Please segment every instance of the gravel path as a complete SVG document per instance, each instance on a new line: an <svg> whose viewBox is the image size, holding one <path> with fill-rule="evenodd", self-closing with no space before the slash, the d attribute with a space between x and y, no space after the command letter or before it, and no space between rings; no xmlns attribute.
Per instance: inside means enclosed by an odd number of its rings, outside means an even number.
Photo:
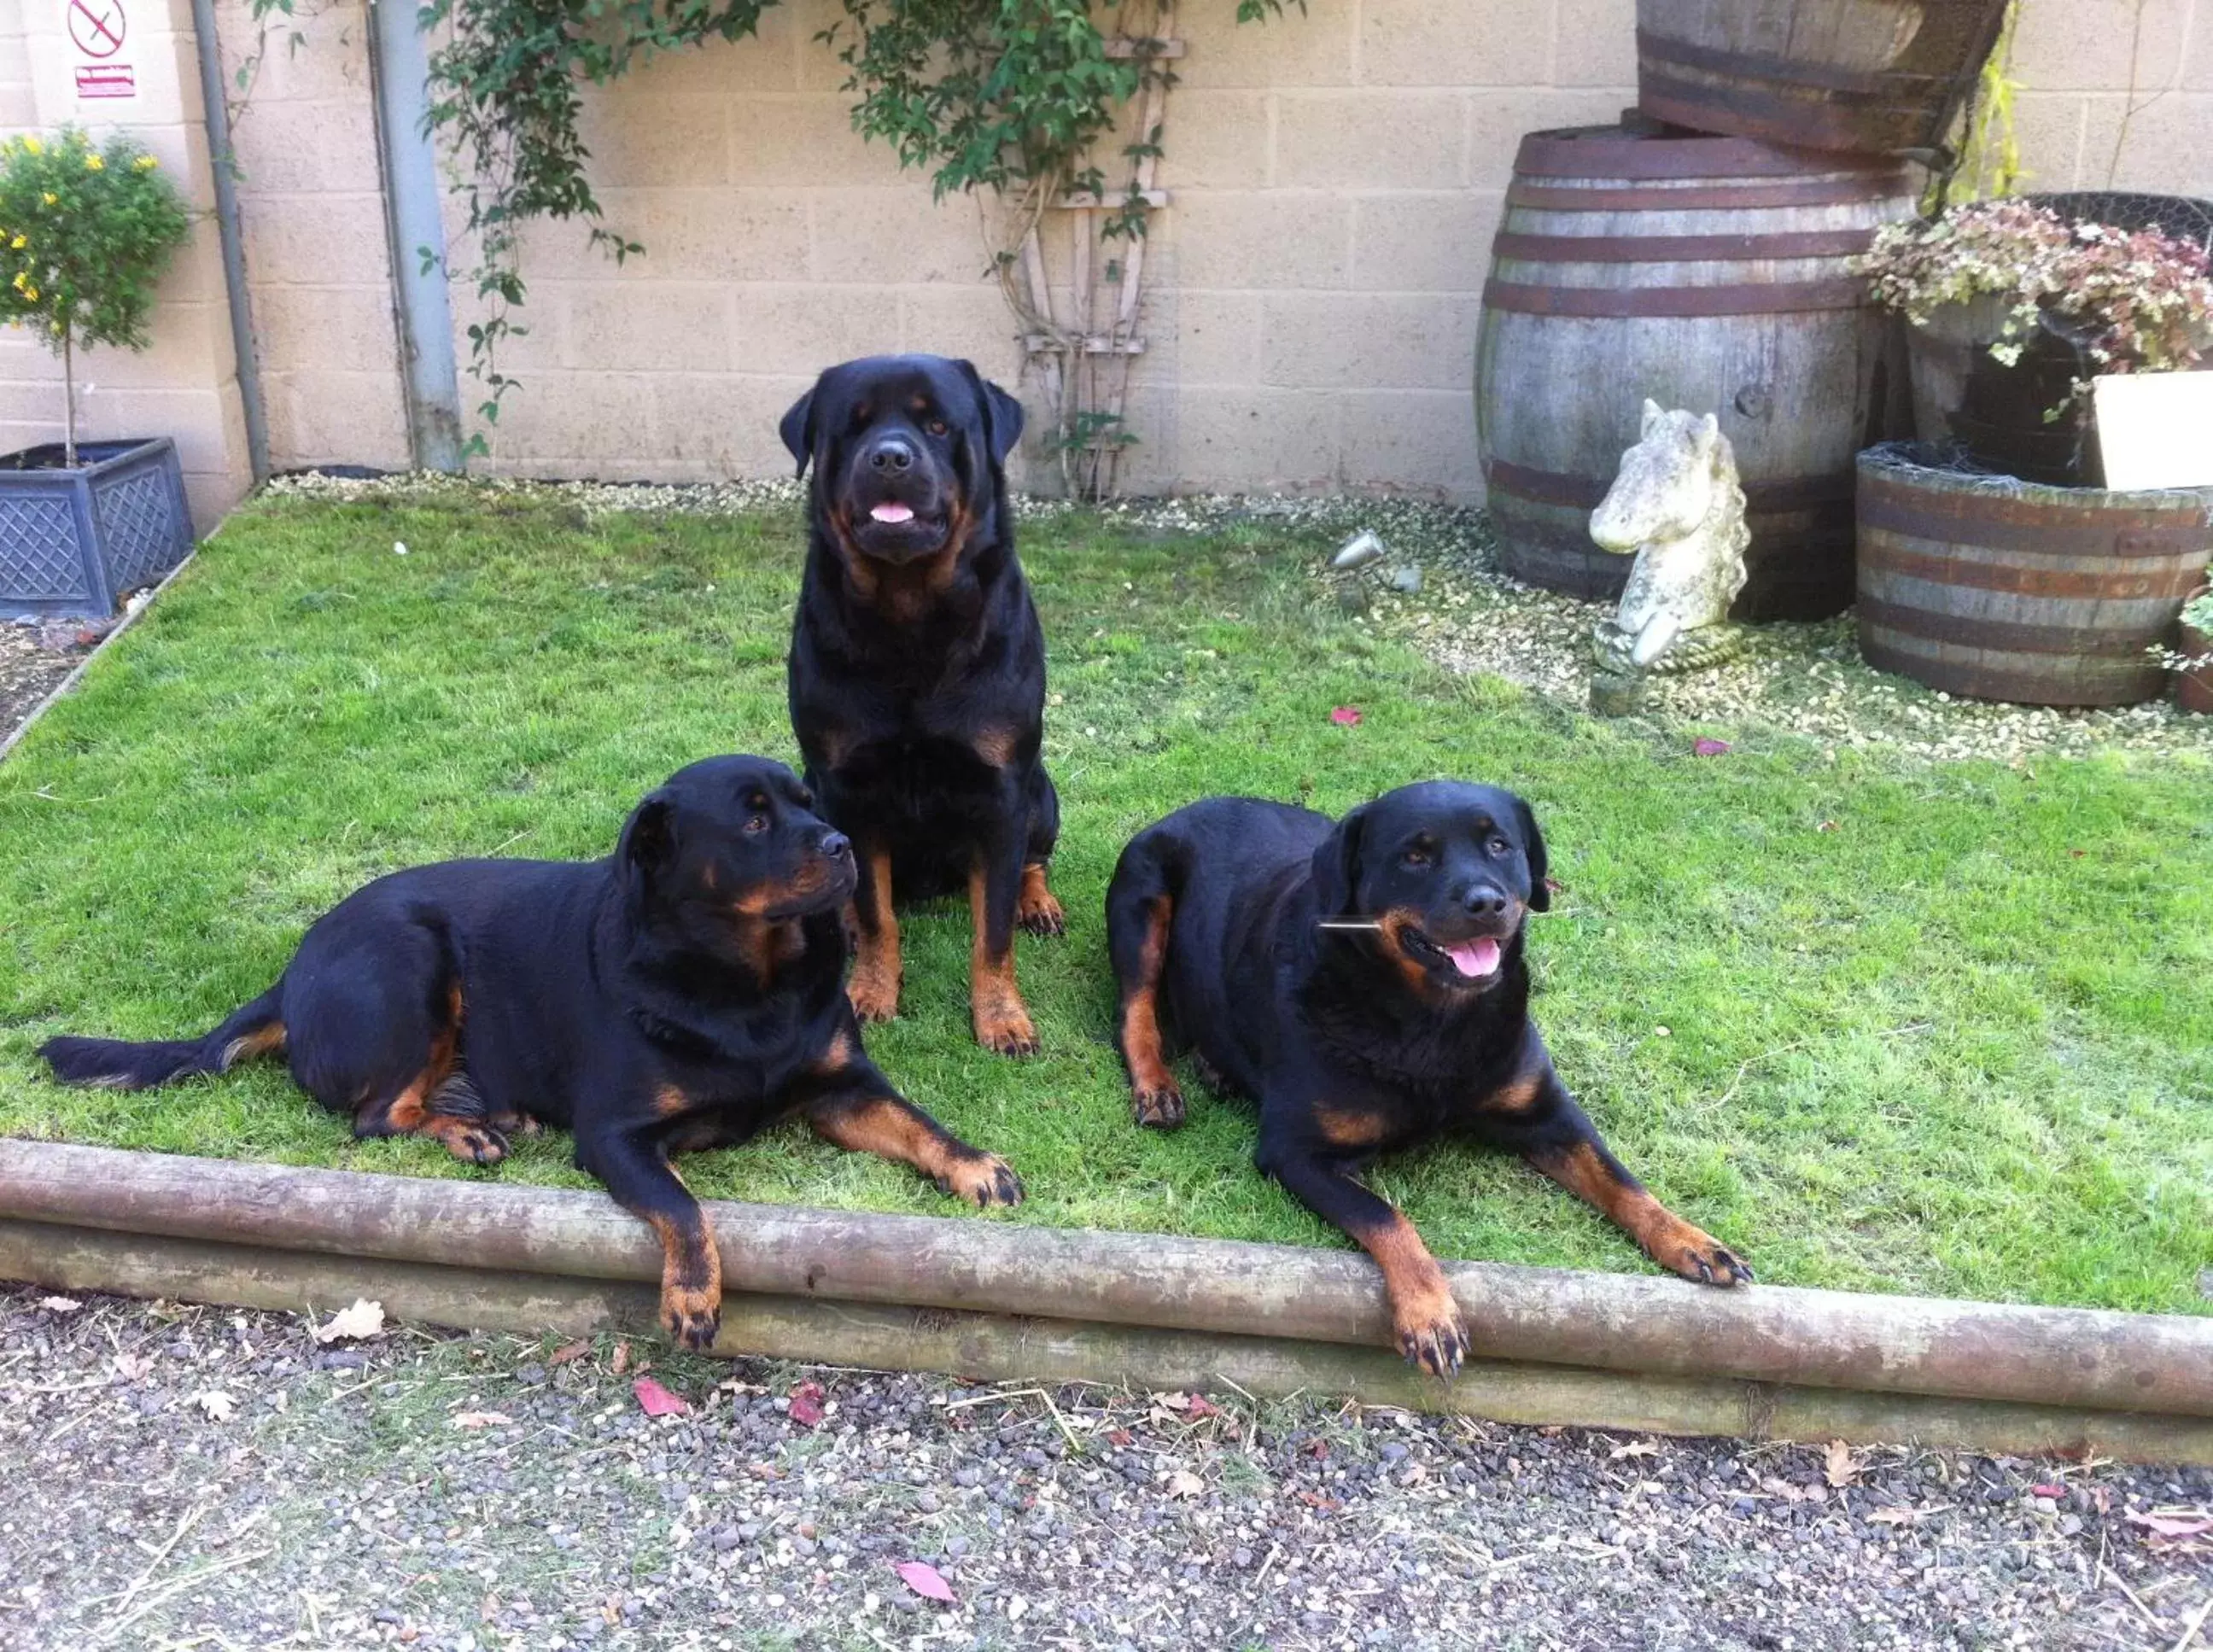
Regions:
<svg viewBox="0 0 2213 1652"><path fill-rule="evenodd" d="M1508 1428L1338 1407L1122 1394L1095 1388L980 1390L947 1381L681 1358L653 1340L570 1344L387 1330L369 1341L318 1344L300 1317L0 1291L0 1644L11 1649L415 1646L420 1648L1736 1649L2177 1647L2213 1606L2213 1536L2160 1539L2147 1517L2186 1527L2213 1502L2213 1474L1869 1450L1831 1464L1819 1450ZM649 1418L632 1387L647 1364L688 1411ZM915 1559L934 1567L956 1600L927 1602L893 1569Z"/></svg>
<svg viewBox="0 0 2213 1652"><path fill-rule="evenodd" d="M73 622L64 627L46 624L0 621L0 741L4 741L88 652L93 643L78 643L79 629Z"/></svg>

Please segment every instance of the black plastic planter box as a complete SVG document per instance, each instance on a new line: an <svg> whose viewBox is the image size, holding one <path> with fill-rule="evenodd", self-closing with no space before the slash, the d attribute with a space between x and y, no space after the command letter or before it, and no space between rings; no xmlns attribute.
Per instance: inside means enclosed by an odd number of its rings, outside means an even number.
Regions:
<svg viewBox="0 0 2213 1652"><path fill-rule="evenodd" d="M191 521L174 442L164 438L79 442L77 468L58 467L59 443L0 456L0 619L24 615L101 619L113 614L123 595L155 582L185 558L193 545Z"/></svg>

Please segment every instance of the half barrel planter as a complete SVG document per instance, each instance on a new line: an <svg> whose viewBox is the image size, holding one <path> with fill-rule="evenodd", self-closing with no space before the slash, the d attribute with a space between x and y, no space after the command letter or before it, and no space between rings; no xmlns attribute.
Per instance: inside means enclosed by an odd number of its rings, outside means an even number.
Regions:
<svg viewBox="0 0 2213 1652"><path fill-rule="evenodd" d="M1734 610L1740 619L1820 619L1852 602L1854 459L1901 418L1906 393L1893 331L1849 266L1881 224L1913 213L1914 187L1899 162L1788 150L1738 138L1647 133L1612 126L1535 132L1521 142L1484 292L1474 380L1478 439L1504 569L1530 583L1595 600L1618 598L1633 560L1599 551L1587 525L1639 434L1643 401L1716 416L1734 451L1749 507L1748 582Z"/></svg>
<svg viewBox="0 0 2213 1652"><path fill-rule="evenodd" d="M179 457L170 437L78 442L76 467L61 466L59 443L0 457L0 617L23 614L98 619L109 617L127 594L155 582L189 556L194 541Z"/></svg>
<svg viewBox="0 0 2213 1652"><path fill-rule="evenodd" d="M2202 582L2213 550L2213 490L2129 491L2050 486L1930 466L1923 451L1894 445L1872 449L1860 459L1857 623L1862 653L1869 663L1936 689L1971 698L2056 707L2119 706L2155 699L2167 691L2168 674L2152 652L2171 643L2185 598Z"/></svg>
<svg viewBox="0 0 2213 1652"><path fill-rule="evenodd" d="M1832 151L1941 159L1955 114L1969 95L2003 29L2007 0L1638 0L1639 111L1653 119L1703 131Z"/></svg>

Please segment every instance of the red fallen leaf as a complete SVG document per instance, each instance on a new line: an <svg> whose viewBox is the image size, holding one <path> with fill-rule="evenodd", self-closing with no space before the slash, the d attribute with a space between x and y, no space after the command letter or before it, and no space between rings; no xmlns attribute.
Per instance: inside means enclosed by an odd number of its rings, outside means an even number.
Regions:
<svg viewBox="0 0 2213 1652"><path fill-rule="evenodd" d="M630 1362L630 1344L626 1339L618 1341L613 1351L610 1362L611 1374L619 1377L627 1370Z"/></svg>
<svg viewBox="0 0 2213 1652"><path fill-rule="evenodd" d="M949 1604L955 1600L954 1594L936 1569L924 1562L911 1560L897 1564L894 1570L913 1592L927 1599Z"/></svg>
<svg viewBox="0 0 2213 1652"><path fill-rule="evenodd" d="M640 1405L648 1416L655 1417L685 1413L689 1408L687 1403L670 1391L656 1380L648 1376L640 1376L633 1383L633 1392Z"/></svg>
<svg viewBox="0 0 2213 1652"><path fill-rule="evenodd" d="M820 1383L810 1380L799 1385L791 1393L789 1416L793 1423L810 1429L817 1426L823 1421L825 1414L822 1403L824 1392Z"/></svg>
<svg viewBox="0 0 2213 1652"><path fill-rule="evenodd" d="M1341 1501L1322 1494L1307 1490L1301 1490L1297 1494L1299 1499L1308 1507L1321 1510L1332 1512L1342 1509L1344 1505Z"/></svg>
<svg viewBox="0 0 2213 1652"><path fill-rule="evenodd" d="M1215 1405L1198 1393L1193 1393L1189 1397L1186 1416L1196 1419L1222 1415L1222 1408Z"/></svg>
<svg viewBox="0 0 2213 1652"><path fill-rule="evenodd" d="M1693 748L1695 754L1701 757L1711 757L1728 753L1732 748L1728 742L1708 738L1700 738L1695 741Z"/></svg>
<svg viewBox="0 0 2213 1652"><path fill-rule="evenodd" d="M2081 849L2072 849L2069 851L2071 857L2081 858L2085 856L2086 851Z"/></svg>
<svg viewBox="0 0 2213 1652"><path fill-rule="evenodd" d="M548 1364L557 1367L568 1363L590 1350L592 1344L588 1338L570 1342L554 1350L548 1357Z"/></svg>
<svg viewBox="0 0 2213 1652"><path fill-rule="evenodd" d="M1326 1458L1330 1451L1327 1441L1321 1439L1315 1439L1308 1442L1305 1448L1309 1454L1317 1459Z"/></svg>
<svg viewBox="0 0 2213 1652"><path fill-rule="evenodd" d="M1108 1430L1106 1436L1110 1442L1119 1448L1126 1448L1133 1444L1133 1437L1128 1430L1119 1428Z"/></svg>
<svg viewBox="0 0 2213 1652"><path fill-rule="evenodd" d="M2032 1488L2032 1496L2058 1498L2066 1495L2066 1488L2064 1484L2053 1483L2035 1484Z"/></svg>
<svg viewBox="0 0 2213 1652"><path fill-rule="evenodd" d="M1363 716L1358 707L1341 706L1333 709L1330 714L1330 721L1335 725L1347 728L1360 726Z"/></svg>
<svg viewBox="0 0 2213 1652"><path fill-rule="evenodd" d="M1564 893L1564 886L1557 879L1548 875L1543 881L1544 886L1548 892L1554 894Z"/></svg>

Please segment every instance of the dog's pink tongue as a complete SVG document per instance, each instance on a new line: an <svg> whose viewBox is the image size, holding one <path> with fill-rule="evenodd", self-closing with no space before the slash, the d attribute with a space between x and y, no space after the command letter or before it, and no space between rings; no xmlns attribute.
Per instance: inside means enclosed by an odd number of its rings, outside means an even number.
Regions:
<svg viewBox="0 0 2213 1652"><path fill-rule="evenodd" d="M1479 978L1493 972L1498 966L1500 949L1497 940L1484 938L1471 942L1462 943L1447 949L1456 967L1465 978Z"/></svg>
<svg viewBox="0 0 2213 1652"><path fill-rule="evenodd" d="M904 523L912 519L914 513L909 506L898 502L888 501L876 504L870 513L875 521L886 523Z"/></svg>

